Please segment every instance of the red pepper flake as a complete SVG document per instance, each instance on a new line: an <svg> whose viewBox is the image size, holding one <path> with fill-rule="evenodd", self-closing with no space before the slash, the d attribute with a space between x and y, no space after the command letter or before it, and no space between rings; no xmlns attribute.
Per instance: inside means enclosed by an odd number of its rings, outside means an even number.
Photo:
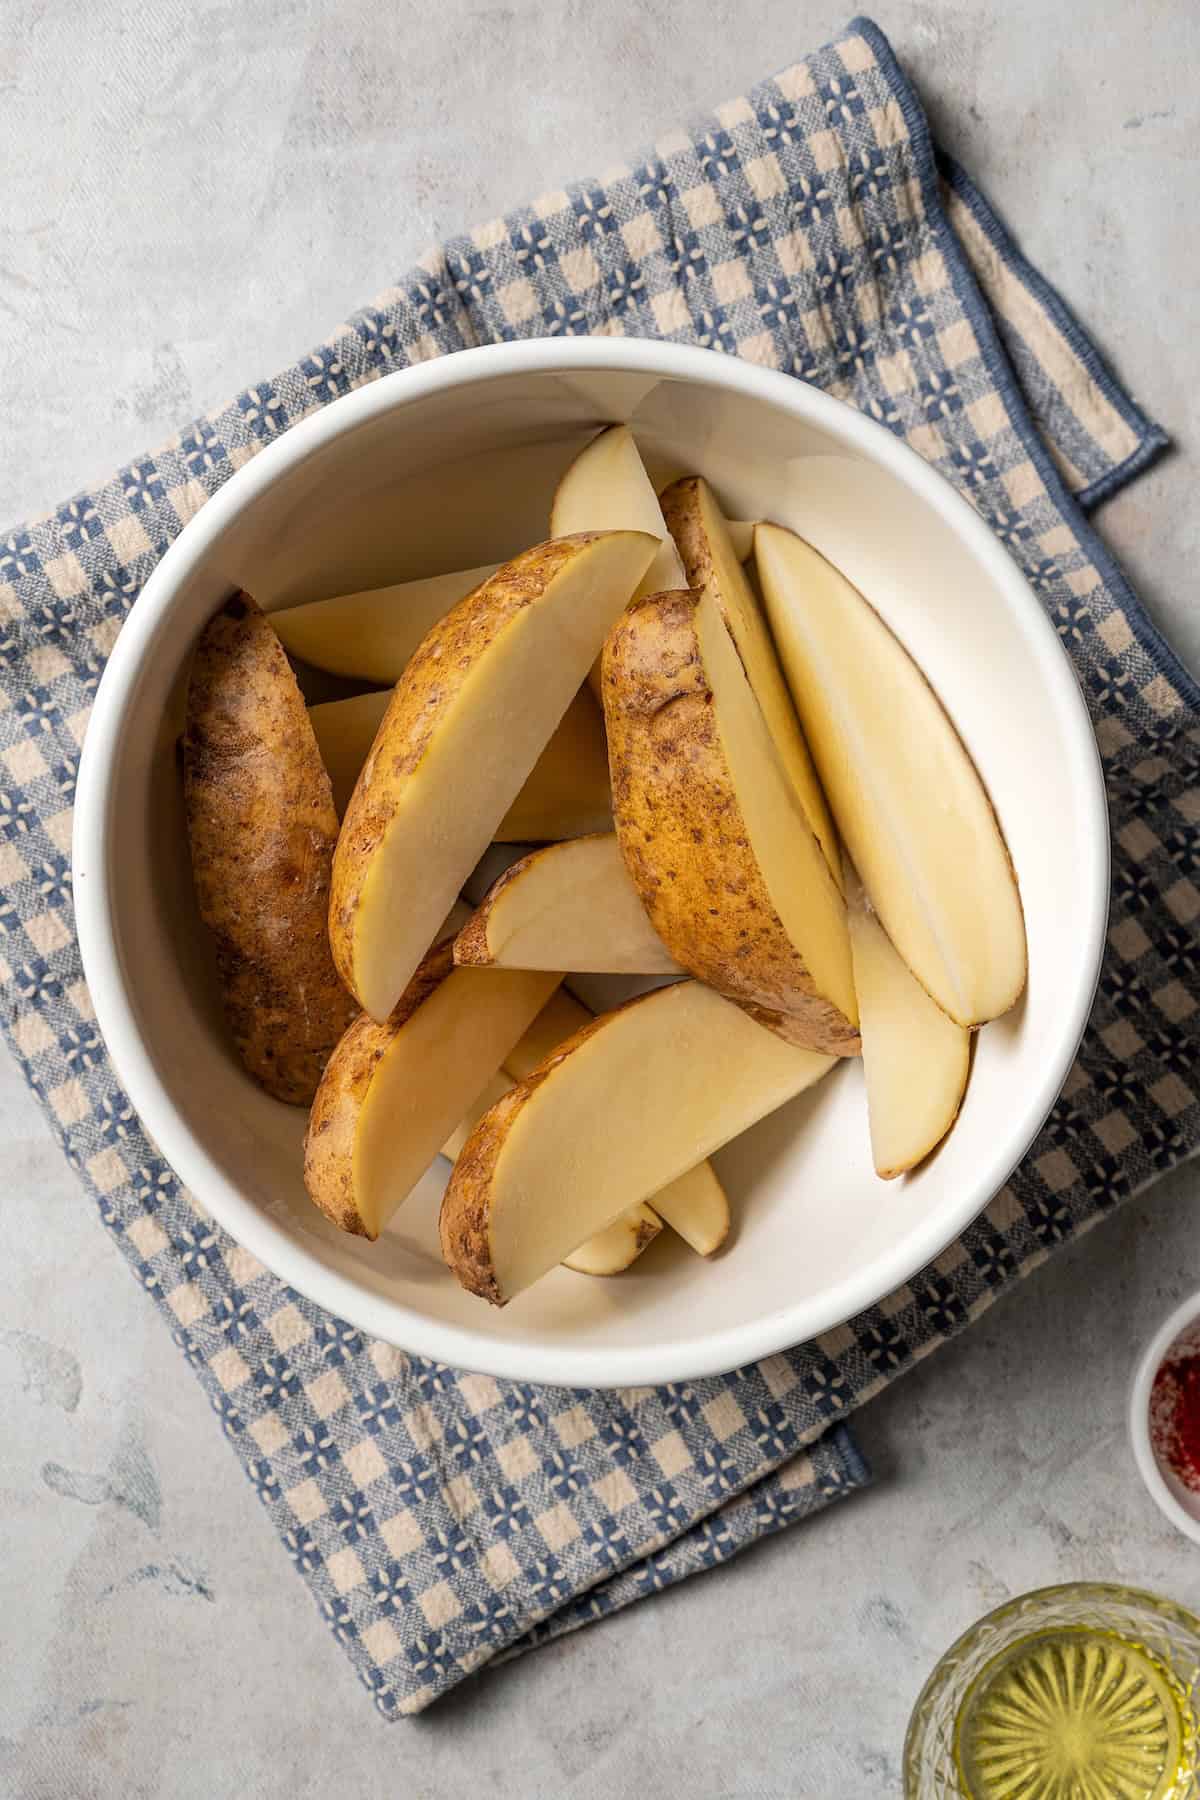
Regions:
<svg viewBox="0 0 1200 1800"><path fill-rule="evenodd" d="M1153 1447L1160 1461L1166 1463L1183 1486L1200 1494L1200 1351L1192 1350L1166 1359L1155 1375L1150 1398L1150 1424Z"/></svg>

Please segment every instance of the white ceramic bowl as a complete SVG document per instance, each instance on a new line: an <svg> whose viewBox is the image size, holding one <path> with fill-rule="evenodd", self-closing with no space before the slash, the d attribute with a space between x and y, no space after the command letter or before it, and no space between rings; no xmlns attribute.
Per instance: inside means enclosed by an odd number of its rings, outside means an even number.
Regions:
<svg viewBox="0 0 1200 1800"><path fill-rule="evenodd" d="M183 531L137 599L101 681L79 774L74 886L84 963L100 1025L126 1090L162 1152L214 1217L282 1279L364 1330L425 1356L495 1374L582 1386L650 1384L720 1372L811 1337L887 1295L959 1234L1003 1183L1038 1130L1069 1069L1094 996L1109 896L1106 809L1094 738L1072 670L1032 591L978 515L934 472L887 431L800 381L713 353L650 342L559 338L471 350L393 375L339 400L294 428L234 476ZM696 470L710 479L733 516L767 516L798 528L860 585L924 667L983 773L1015 860L1029 928L1029 986L1022 1004L980 1036L965 1107L947 1144L912 1178L885 1185L871 1171L861 1071L853 1062L715 1158L733 1200L736 1240L711 1266L665 1234L621 1280L601 1282L560 1270L501 1312L464 1293L443 1268L436 1246L436 1204L447 1166L433 1169L376 1246L336 1233L307 1201L301 1181L302 1112L271 1102L240 1069L227 1041L191 890L174 753L183 677L197 631L236 585L270 608L505 556L545 536L554 480L595 427L630 420L655 477Z"/></svg>
<svg viewBox="0 0 1200 1800"><path fill-rule="evenodd" d="M1129 1395L1128 1427L1135 1461L1145 1486L1164 1516L1193 1542L1200 1543L1200 1496L1183 1485L1155 1450L1151 1425L1151 1394L1156 1374L1171 1353L1200 1350L1200 1292L1181 1304L1160 1327L1139 1359Z"/></svg>

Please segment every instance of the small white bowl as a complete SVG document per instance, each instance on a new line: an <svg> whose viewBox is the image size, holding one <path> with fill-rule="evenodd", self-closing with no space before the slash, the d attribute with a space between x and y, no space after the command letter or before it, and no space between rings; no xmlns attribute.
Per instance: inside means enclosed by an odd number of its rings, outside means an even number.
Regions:
<svg viewBox="0 0 1200 1800"><path fill-rule="evenodd" d="M1136 1465L1145 1485L1161 1512L1180 1532L1200 1544L1200 1495L1184 1486L1156 1453L1151 1426L1151 1395L1155 1377L1176 1346L1200 1350L1200 1293L1194 1294L1171 1314L1155 1335L1138 1362L1130 1392L1128 1426Z"/></svg>
<svg viewBox="0 0 1200 1800"><path fill-rule="evenodd" d="M958 1236L1005 1181L1037 1133L1069 1070L1093 1001L1109 903L1107 813L1096 744L1073 670L1038 599L978 513L888 430L801 381L716 353L648 341L553 338L469 350L398 373L340 399L286 433L230 479L179 536L146 585L120 635L97 693L78 780L74 869L79 941L99 1023L124 1086L153 1139L211 1214L282 1279L367 1332L430 1358L494 1374L585 1387L654 1384L722 1372L821 1333L889 1294ZM431 1171L375 1246L336 1232L307 1201L301 1178L302 1113L270 1101L241 1069L229 1045L194 904L174 754L185 671L199 629L234 588L243 585L269 609L420 574L496 561L545 536L556 477L597 426L630 420L657 480L690 470L706 475L734 516L773 518L798 529L858 583L924 667L983 774L1015 861L1029 927L1029 983L1020 1006L979 1035L966 1104L946 1145L911 1178L885 1185L872 1172L860 1068L852 1062L714 1159L734 1204L735 1240L713 1266L663 1236L625 1277L603 1282L560 1269L501 1311L457 1286L438 1256L435 1213L447 1166Z"/></svg>

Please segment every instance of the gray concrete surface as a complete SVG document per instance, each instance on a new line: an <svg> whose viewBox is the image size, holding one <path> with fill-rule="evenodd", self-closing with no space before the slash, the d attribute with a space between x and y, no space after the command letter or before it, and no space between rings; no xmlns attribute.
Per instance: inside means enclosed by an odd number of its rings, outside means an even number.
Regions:
<svg viewBox="0 0 1200 1800"><path fill-rule="evenodd" d="M1200 1559L1143 1497L1123 1438L1122 1399L1136 1345L1200 1278L1195 1215L1200 1175L1184 1172L1087 1238L861 1415L878 1487L712 1574L472 1683L420 1720L385 1726L349 1671L226 1449L197 1385L68 1174L13 1069L0 1065L0 1169L9 1242L0 1305L0 1793L31 1800L119 1796L497 1796L882 1797L896 1794L904 1720L926 1671L957 1630L1006 1594L1071 1576L1126 1577L1200 1603ZM680 116L721 99L835 32L849 14L822 0L588 0L377 4L379 0L151 0L5 0L0 18L0 523L41 509L299 351L406 265L429 239L613 159ZM1199 666L1196 289L1200 266L1200 13L1190 0L964 0L940 5L881 0L875 12L918 80L940 129L1111 350L1121 371L1175 436L1180 452L1105 510L1104 528L1192 665Z"/></svg>

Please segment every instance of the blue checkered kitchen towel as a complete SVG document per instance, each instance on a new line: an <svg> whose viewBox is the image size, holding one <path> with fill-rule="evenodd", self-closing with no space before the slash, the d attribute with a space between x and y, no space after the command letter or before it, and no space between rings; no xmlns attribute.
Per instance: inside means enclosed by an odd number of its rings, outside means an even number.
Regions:
<svg viewBox="0 0 1200 1800"><path fill-rule="evenodd" d="M1157 636L1084 512L1147 463L1165 440L1120 390L1060 300L1021 256L964 174L936 156L920 106L880 32L859 20L837 41L600 181L557 192L440 248L299 363L186 428L175 441L0 542L0 864L4 1030L102 1216L202 1381L225 1432L323 1613L386 1716L418 1711L491 1658L532 1647L717 1562L863 1484L867 1474L843 1422L852 1409L974 1317L1053 1250L1197 1148L1200 973L1193 930L1200 905L1200 691ZM202 1215L148 1141L115 1081L93 1021L72 928L69 856L73 781L92 694L122 620L167 544L233 470L313 408L392 369L481 342L560 333L657 336L704 345L793 373L869 412L938 467L977 506L1026 571L1078 669L1106 762L1115 854L1109 950L1091 1028L1058 1105L1025 1165L960 1241L892 1297L821 1339L720 1380L612 1395L522 1386L423 1363L359 1333L290 1292Z"/></svg>

